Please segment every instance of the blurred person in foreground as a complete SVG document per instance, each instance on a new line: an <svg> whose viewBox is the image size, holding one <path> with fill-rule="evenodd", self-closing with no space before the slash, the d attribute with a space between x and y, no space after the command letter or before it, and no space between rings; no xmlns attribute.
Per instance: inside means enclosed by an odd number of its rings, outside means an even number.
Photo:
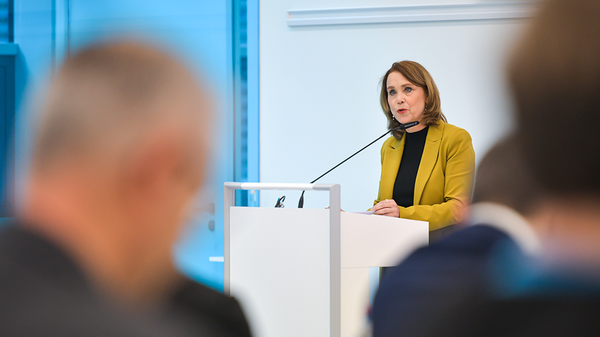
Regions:
<svg viewBox="0 0 600 337"><path fill-rule="evenodd" d="M506 245L523 254L537 255L541 247L537 232L545 230L544 221L537 212L536 203L542 191L525 166L515 138L510 137L495 145L483 158L477 170L473 199L474 204L470 206L469 219L464 228L443 239L416 251L399 265L384 275L374 301L372 313L373 335L377 337L410 336L423 325L433 322L460 308L462 302L486 294L487 262L499 245Z"/></svg>
<svg viewBox="0 0 600 337"><path fill-rule="evenodd" d="M600 329L600 159L597 152L600 147L600 40L600 0L550 0L545 3L518 45L509 65L509 80L516 104L518 141L527 165L546 193L540 200L540 211L546 218L547 230L540 235L541 251L536 259L506 249L498 250L489 265L489 291L487 296L472 299L444 317L420 328L419 336L598 336Z"/></svg>
<svg viewBox="0 0 600 337"><path fill-rule="evenodd" d="M172 247L191 210L197 192L204 182L207 165L212 107L205 91L184 66L171 56L150 46L124 41L88 47L67 60L51 83L41 108L24 203L18 212L16 224L0 231L0 309L0 335L77 336L249 336L248 325L237 301L185 278L176 271L173 261Z"/></svg>

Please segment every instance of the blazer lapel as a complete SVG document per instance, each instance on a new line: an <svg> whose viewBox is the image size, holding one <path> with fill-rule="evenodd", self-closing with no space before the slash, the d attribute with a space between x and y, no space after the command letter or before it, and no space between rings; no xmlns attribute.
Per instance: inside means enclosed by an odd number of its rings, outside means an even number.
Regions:
<svg viewBox="0 0 600 337"><path fill-rule="evenodd" d="M439 126L430 126L428 132L427 137L415 182L414 201L414 205L419 205L423 193L424 187L430 176L437 161L441 142L442 130L445 123L441 120Z"/></svg>
<svg viewBox="0 0 600 337"><path fill-rule="evenodd" d="M390 145L391 149L390 153L386 153L383 165L385 168L384 172L387 173L382 177L381 186L382 189L381 194L381 198L386 199L393 199L393 190L399 167L403 153L405 140L405 136L400 140L394 140Z"/></svg>

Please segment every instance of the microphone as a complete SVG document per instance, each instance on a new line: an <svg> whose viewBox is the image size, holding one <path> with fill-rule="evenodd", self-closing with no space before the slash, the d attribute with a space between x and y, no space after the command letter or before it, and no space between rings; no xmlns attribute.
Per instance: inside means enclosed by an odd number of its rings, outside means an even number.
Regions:
<svg viewBox="0 0 600 337"><path fill-rule="evenodd" d="M408 122L397 127L389 130L379 137L353 154L318 177L309 183L313 184L314 183L338 167L350 159L370 146L385 136L389 133L396 130L405 130L411 127L413 127L419 124L419 121ZM304 191L303 191L299 200L298 204L298 208L303 208L304 198Z"/></svg>

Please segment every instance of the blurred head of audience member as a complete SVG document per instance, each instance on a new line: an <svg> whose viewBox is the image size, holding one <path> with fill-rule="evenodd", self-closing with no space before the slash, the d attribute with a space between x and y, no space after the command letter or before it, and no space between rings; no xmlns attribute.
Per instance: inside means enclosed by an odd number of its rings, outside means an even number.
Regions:
<svg viewBox="0 0 600 337"><path fill-rule="evenodd" d="M523 159L520 148L515 137L511 135L495 144L484 156L478 166L472 200L474 204L485 202L495 203L506 206L525 216L535 213L539 198L542 194L541 188L528 168L524 166Z"/></svg>
<svg viewBox="0 0 600 337"><path fill-rule="evenodd" d="M497 143L486 153L478 166L473 193L473 204L468 207L469 224L484 224L496 226L506 232L518 245L521 250L527 254L536 255L540 253L541 245L539 237L545 235L548 229L548 220L546 214L540 208L540 199L544 194L543 190L526 165L517 139L514 135L510 135Z"/></svg>
<svg viewBox="0 0 600 337"><path fill-rule="evenodd" d="M152 47L136 43L118 42L86 48L66 61L54 78L42 105L33 152L32 163L24 205L20 211L20 217L30 229L54 242L75 259L95 285L110 297L125 303L144 303L160 301L179 280L173 264L172 247L189 213L198 190L204 180L209 139L211 107L205 91L190 72L175 58Z"/></svg>
<svg viewBox="0 0 600 337"><path fill-rule="evenodd" d="M526 162L548 196L543 200L543 207L549 218L549 229L544 237L547 258L566 266L575 261L580 265L600 265L600 157L597 152L600 147L600 115L599 111L600 93L600 18L600 2L595 0L551 0L546 2L515 50L509 65L509 79L516 103L518 128L517 134Z"/></svg>

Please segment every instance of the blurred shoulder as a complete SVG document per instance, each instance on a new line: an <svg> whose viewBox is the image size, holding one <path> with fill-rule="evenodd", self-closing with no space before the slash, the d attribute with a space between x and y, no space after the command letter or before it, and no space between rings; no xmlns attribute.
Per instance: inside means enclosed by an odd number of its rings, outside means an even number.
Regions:
<svg viewBox="0 0 600 337"><path fill-rule="evenodd" d="M249 326L244 313L238 301L234 298L194 281L190 279L186 279L178 291L172 296L170 304L170 310L178 316L185 317L192 323L199 317L203 317L207 318L216 325L236 336L247 337L251 335Z"/></svg>

